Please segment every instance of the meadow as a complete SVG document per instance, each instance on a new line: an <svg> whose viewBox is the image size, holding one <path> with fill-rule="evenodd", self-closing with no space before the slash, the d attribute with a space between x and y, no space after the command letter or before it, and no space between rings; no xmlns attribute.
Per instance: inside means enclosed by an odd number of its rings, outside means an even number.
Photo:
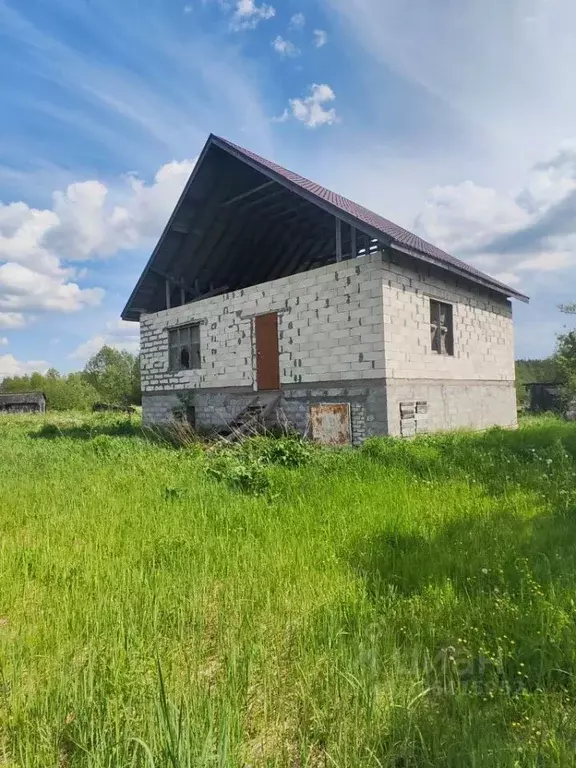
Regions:
<svg viewBox="0 0 576 768"><path fill-rule="evenodd" d="M551 418L525 422L517 432L455 433L410 441L370 440L359 450L324 451L290 439L258 439L228 451L191 442L182 449L142 431L138 425L103 416L0 417L0 766L7 768L156 768L365 767L420 768L424 766L535 767L576 765L576 427Z"/></svg>

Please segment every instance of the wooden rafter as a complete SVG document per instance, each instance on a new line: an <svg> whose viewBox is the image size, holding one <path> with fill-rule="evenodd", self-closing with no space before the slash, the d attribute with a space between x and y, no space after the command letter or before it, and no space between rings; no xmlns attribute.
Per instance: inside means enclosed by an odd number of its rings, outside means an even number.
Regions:
<svg viewBox="0 0 576 768"><path fill-rule="evenodd" d="M239 194L221 203L222 207L230 206L234 203L239 202L253 195L262 190L266 189L275 184L275 182L271 181L267 181L241 194Z"/></svg>

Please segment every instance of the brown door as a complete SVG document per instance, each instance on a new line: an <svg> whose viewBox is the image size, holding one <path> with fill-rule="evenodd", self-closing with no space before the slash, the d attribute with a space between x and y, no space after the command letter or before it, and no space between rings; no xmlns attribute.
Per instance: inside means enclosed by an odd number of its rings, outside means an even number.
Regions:
<svg viewBox="0 0 576 768"><path fill-rule="evenodd" d="M258 390L280 390L279 352L278 331L278 317L276 312L255 317L256 370Z"/></svg>

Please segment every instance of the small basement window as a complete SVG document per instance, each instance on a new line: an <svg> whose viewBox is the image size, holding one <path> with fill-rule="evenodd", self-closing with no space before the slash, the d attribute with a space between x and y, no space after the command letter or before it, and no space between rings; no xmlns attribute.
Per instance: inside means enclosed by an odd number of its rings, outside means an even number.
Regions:
<svg viewBox="0 0 576 768"><path fill-rule="evenodd" d="M169 330L169 369L175 371L197 369L201 369L200 338L200 328L199 324L192 324Z"/></svg>
<svg viewBox="0 0 576 768"><path fill-rule="evenodd" d="M453 305L434 300L430 300L430 320L431 342L432 351L440 354L453 356L454 352L453 331Z"/></svg>

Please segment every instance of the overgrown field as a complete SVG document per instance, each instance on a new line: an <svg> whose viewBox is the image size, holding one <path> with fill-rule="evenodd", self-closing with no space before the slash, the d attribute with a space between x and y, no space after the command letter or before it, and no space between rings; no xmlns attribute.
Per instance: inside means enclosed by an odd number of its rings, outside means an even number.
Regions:
<svg viewBox="0 0 576 768"><path fill-rule="evenodd" d="M532 422L514 433L494 430L481 435L458 434L405 442L374 440L357 451L321 451L290 441L257 441L229 454L193 445L183 450L150 439L135 428L103 417L0 418L0 766L150 768L357 766L489 768L576 765L576 428L553 420Z"/></svg>

